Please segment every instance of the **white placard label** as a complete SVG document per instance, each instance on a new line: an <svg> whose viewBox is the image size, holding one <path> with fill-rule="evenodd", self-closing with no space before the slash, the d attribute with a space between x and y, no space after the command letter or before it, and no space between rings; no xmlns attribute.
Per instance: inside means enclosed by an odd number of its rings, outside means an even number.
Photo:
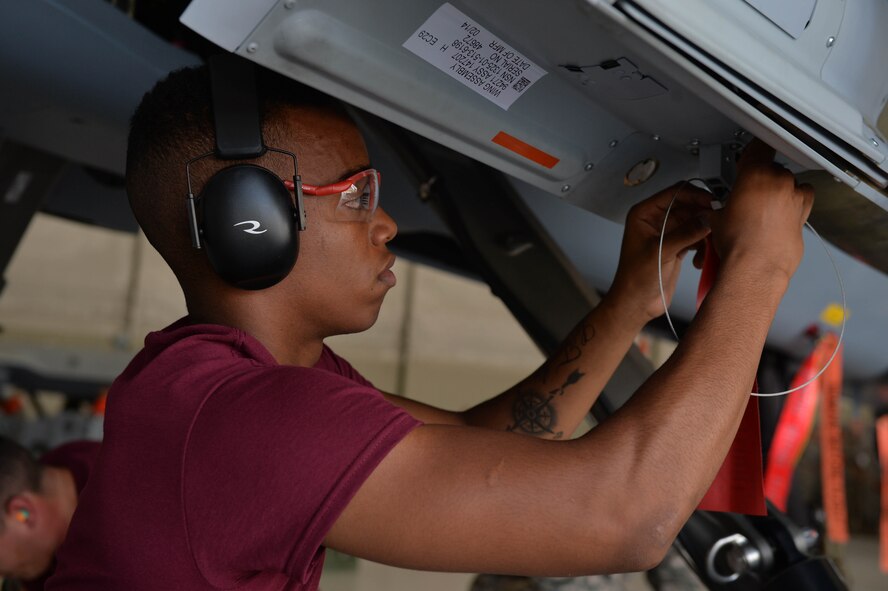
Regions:
<svg viewBox="0 0 888 591"><path fill-rule="evenodd" d="M547 72L488 31L450 4L445 3L433 13L417 31L403 44L405 48L506 110L524 93Z"/></svg>

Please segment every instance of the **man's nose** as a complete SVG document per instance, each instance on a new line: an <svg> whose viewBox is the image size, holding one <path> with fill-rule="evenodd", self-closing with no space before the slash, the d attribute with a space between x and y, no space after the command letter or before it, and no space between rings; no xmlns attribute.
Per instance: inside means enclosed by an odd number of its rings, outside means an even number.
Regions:
<svg viewBox="0 0 888 591"><path fill-rule="evenodd" d="M371 220L371 240L376 245L381 245L385 244L394 238L397 233L397 224L393 219L382 207L378 207Z"/></svg>

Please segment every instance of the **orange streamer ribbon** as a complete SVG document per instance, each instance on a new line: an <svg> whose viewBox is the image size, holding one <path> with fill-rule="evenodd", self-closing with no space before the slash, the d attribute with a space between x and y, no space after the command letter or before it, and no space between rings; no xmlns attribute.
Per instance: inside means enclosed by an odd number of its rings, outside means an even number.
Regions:
<svg viewBox="0 0 888 591"><path fill-rule="evenodd" d="M878 451L881 467L881 504L880 527L880 568L882 572L888 574L888 415L883 415L876 420L876 430Z"/></svg>

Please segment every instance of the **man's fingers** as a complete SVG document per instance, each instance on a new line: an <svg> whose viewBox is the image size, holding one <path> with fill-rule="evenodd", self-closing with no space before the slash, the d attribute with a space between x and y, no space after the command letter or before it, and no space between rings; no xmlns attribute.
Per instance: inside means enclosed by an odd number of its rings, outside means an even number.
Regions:
<svg viewBox="0 0 888 591"><path fill-rule="evenodd" d="M743 150L738 166L739 170L749 167L772 163L776 153L775 149L760 140L756 138L751 141Z"/></svg>
<svg viewBox="0 0 888 591"><path fill-rule="evenodd" d="M806 222L812 210L815 192L812 185L806 183L798 186L796 190L801 193L804 201L803 214L802 220Z"/></svg>
<svg viewBox="0 0 888 591"><path fill-rule="evenodd" d="M710 205L715 196L710 192L692 185L686 185L685 189L681 191L676 199L675 204L677 206L683 205L690 206L697 208L711 209ZM685 192L688 187L693 190Z"/></svg>
<svg viewBox="0 0 888 591"><path fill-rule="evenodd" d="M707 206L712 198L710 193L685 181L682 181L660 192L636 205L636 208L646 211L663 211L667 208L674 197L675 201L673 208L681 204L694 205L702 207Z"/></svg>
<svg viewBox="0 0 888 591"><path fill-rule="evenodd" d="M701 214L690 219L673 231L666 234L663 243L663 253L664 259L676 257L680 252L685 251L701 241L710 233L709 214Z"/></svg>
<svg viewBox="0 0 888 591"><path fill-rule="evenodd" d="M695 246L696 250L695 254L692 261L694 267L698 269L702 269L704 263L706 251L705 242L701 242Z"/></svg>
<svg viewBox="0 0 888 591"><path fill-rule="evenodd" d="M700 212L710 210L712 195L704 190L686 184L683 188L681 184L677 184L635 205L629 212L628 219L647 224L659 233L662 227L665 214L671 202L672 204L667 223L666 234L670 233L673 229Z"/></svg>
<svg viewBox="0 0 888 591"><path fill-rule="evenodd" d="M704 204L682 205L677 205L673 207L666 222L665 232L667 236L676 229L682 226L691 220L700 216L708 216L712 211L709 200ZM662 227L662 217L659 222Z"/></svg>

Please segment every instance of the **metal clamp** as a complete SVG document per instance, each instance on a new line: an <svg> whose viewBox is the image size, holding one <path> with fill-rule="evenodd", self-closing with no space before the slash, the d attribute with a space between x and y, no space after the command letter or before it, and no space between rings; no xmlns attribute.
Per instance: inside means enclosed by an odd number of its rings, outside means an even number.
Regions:
<svg viewBox="0 0 888 591"><path fill-rule="evenodd" d="M744 573L755 570L762 564L762 556L759 550L752 545L746 537L740 534L733 534L717 541L708 552L706 562L706 568L708 579L723 584L734 582ZM723 548L726 548L726 561L732 572L728 575L718 572L715 563L716 557Z"/></svg>

